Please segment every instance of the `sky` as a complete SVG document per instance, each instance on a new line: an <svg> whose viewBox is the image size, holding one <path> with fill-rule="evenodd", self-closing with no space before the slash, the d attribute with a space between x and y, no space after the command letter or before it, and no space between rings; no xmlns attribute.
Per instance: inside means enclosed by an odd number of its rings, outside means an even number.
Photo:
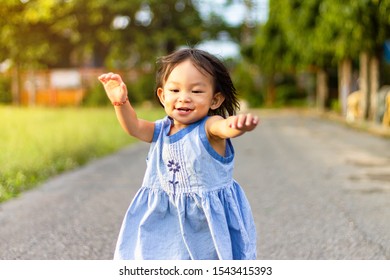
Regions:
<svg viewBox="0 0 390 280"><path fill-rule="evenodd" d="M252 21L259 22L266 22L268 15L268 0L253 0L255 5L254 11L249 14L244 4L242 4L242 0L237 0L233 1L233 4L228 7L224 7L225 0L197 0L200 4L200 12L206 16L208 12L213 11L220 14L224 15L225 19L232 25L236 25L243 21L248 15ZM209 41L198 45L197 47L224 58L233 57L237 57L239 54L239 46L226 38L218 41Z"/></svg>
<svg viewBox="0 0 390 280"><path fill-rule="evenodd" d="M228 22L234 25L240 23L244 19L248 12L242 0L232 0L233 3L226 7L224 7L224 4L229 1L225 0L198 0L200 11L203 15L207 15L210 12L215 12L224 15ZM254 12L249 14L257 21L262 22L266 21L268 14L268 0L252 0L254 4Z"/></svg>

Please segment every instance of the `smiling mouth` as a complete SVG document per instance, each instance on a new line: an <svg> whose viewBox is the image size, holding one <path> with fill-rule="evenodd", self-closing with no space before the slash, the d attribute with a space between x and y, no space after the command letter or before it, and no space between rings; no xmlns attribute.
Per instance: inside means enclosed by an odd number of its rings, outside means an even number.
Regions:
<svg viewBox="0 0 390 280"><path fill-rule="evenodd" d="M190 108L182 107L180 108L176 108L176 110L183 112L188 112L192 110Z"/></svg>

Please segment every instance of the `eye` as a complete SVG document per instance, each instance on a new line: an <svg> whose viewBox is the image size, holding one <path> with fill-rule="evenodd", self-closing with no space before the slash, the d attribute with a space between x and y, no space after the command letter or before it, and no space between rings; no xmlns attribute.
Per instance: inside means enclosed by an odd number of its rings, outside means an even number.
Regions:
<svg viewBox="0 0 390 280"><path fill-rule="evenodd" d="M179 91L178 89L169 89L169 91L176 93L180 92Z"/></svg>
<svg viewBox="0 0 390 280"><path fill-rule="evenodd" d="M205 91L201 90L193 90L192 93L199 94L199 93L203 93Z"/></svg>

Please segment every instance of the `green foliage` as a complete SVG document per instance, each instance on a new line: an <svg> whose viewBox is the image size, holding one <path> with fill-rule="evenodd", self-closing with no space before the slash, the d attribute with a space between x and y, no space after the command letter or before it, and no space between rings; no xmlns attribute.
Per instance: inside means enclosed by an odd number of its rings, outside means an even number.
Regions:
<svg viewBox="0 0 390 280"><path fill-rule="evenodd" d="M211 39L218 35L214 27L234 33L234 28L228 27L223 20L203 20L198 11L191 0L134 0L130 1L124 0L115 1L101 0L69 1L47 0L32 0L28 1L6 0L0 5L0 61L10 58L18 67L45 67L50 66L61 67L89 65L102 67L104 62L106 65L121 64L128 68L138 66L145 61L153 62L156 56L162 55L172 51L179 45L196 45L205 36ZM240 36L236 31L235 36Z"/></svg>
<svg viewBox="0 0 390 280"><path fill-rule="evenodd" d="M0 6L0 63L8 58L16 71L11 72L16 76L26 70L41 68L96 67L120 70L131 70L139 73L144 72L145 64L154 65L157 56L164 55L174 50L180 46L195 46L204 39L215 39L221 31L231 33L233 38L240 38L239 28L230 27L225 22L222 16L215 15L208 19L201 18L196 1L188 0L119 0L115 1L103 0L85 0L81 1L53 0L3 0ZM133 87L129 92L137 103L146 99L145 94L150 97L154 94L151 88L151 77L147 74L138 81L132 82ZM91 105L98 105L103 104L103 100L98 93L98 88L89 88L86 104ZM20 91L13 95L17 103L20 99ZM19 81L21 77L13 77Z"/></svg>
<svg viewBox="0 0 390 280"><path fill-rule="evenodd" d="M254 62L258 65L263 73L272 74L279 70L283 69L285 65L287 52L287 47L285 35L280 28L280 25L276 22L275 22L270 18L268 22L263 27L259 27L257 36L255 37L254 46L252 50L252 54Z"/></svg>
<svg viewBox="0 0 390 280"><path fill-rule="evenodd" d="M127 83L128 92L129 98L133 104L141 104L145 101L151 101L155 100L155 77L154 73L148 72L150 73L144 73L140 75L141 76L134 81L132 81Z"/></svg>
<svg viewBox="0 0 390 280"><path fill-rule="evenodd" d="M0 75L0 103L11 103L12 101L11 84L11 80L9 77L3 76Z"/></svg>
<svg viewBox="0 0 390 280"><path fill-rule="evenodd" d="M251 107L258 107L264 104L264 93L261 87L261 77L259 72L258 74L257 67L252 65L243 59L240 64L236 65L232 74L233 81L238 93L239 93L239 98L247 101Z"/></svg>
<svg viewBox="0 0 390 280"><path fill-rule="evenodd" d="M96 83L89 87L88 87L84 98L82 104L85 106L90 107L94 107L105 106L110 105L109 100L105 91L101 83Z"/></svg>
<svg viewBox="0 0 390 280"><path fill-rule="evenodd" d="M2 43L2 51L0 55L0 61L9 58L20 66L36 67L43 64L49 64L57 59L53 51L65 41L63 37L56 32L60 28L64 28L62 20L68 6L67 2L74 2L68 1L63 3L61 9L58 8L58 1L52 0L23 1L14 1L8 0L0 6L0 40Z"/></svg>
<svg viewBox="0 0 390 280"><path fill-rule="evenodd" d="M384 41L390 37L390 0L349 0L345 1L331 0L269 0L269 17L267 22L263 25L258 26L254 39L251 45L245 47L242 52L243 56L257 65L260 71L265 78L265 83L268 87L266 100L275 101L283 99L291 89L275 89L275 75L279 73L290 73L310 69L331 69L337 67L338 63L346 58L357 61L361 52L366 52L380 58ZM276 91L276 99L272 98Z"/></svg>
<svg viewBox="0 0 390 280"><path fill-rule="evenodd" d="M280 85L276 87L276 106L301 106L306 105L306 101L307 95L303 90L299 89L297 85L294 83L289 83L281 85Z"/></svg>
<svg viewBox="0 0 390 280"><path fill-rule="evenodd" d="M135 140L128 136L120 127L116 119L114 109L110 108L90 108L86 109L70 108L53 109L33 108L0 107L0 129L2 137L0 139L0 202L6 200L56 174L79 166L94 158L111 153L126 145L131 143ZM137 110L138 115L143 118L151 120L156 120L164 115L163 110Z"/></svg>
<svg viewBox="0 0 390 280"><path fill-rule="evenodd" d="M337 99L333 99L332 101L331 99L331 104L330 106L332 111L333 111L340 114L342 110L341 107L340 101Z"/></svg>

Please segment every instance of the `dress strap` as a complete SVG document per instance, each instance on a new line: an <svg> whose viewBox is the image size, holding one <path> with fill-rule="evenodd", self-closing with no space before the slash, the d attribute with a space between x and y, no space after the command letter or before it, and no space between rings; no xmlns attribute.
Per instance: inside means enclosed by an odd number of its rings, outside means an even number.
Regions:
<svg viewBox="0 0 390 280"><path fill-rule="evenodd" d="M214 149L211 145L208 139L207 134L205 130L205 126L206 122L209 117L209 116L204 118L199 126L199 136L203 145L209 154L215 159L223 163L229 163L233 161L234 157L234 149L230 139L226 139L226 145L225 156L222 156L214 150Z"/></svg>
<svg viewBox="0 0 390 280"><path fill-rule="evenodd" d="M158 138L164 123L167 121L167 117L164 118L156 121L155 120L154 126L154 130L152 142L156 142Z"/></svg>

